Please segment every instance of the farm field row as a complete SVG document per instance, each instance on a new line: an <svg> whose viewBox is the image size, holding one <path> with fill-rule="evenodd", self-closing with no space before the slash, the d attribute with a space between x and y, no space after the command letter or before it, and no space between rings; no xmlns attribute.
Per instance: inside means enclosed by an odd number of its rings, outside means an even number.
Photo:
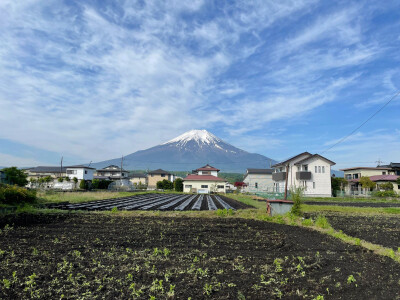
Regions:
<svg viewBox="0 0 400 300"><path fill-rule="evenodd" d="M88 298L125 299L129 298L148 299L153 296L159 299L173 298L182 299L250 299L299 298L314 299L319 296L337 299L393 299L397 297L400 266L387 257L378 256L360 247L349 245L329 236L303 228L259 221L230 218L218 218L212 219L176 217L122 217L87 213L79 214L14 215L8 222L15 225L2 230L0 237L1 252L0 271L1 285L0 298L9 299L36 298L58 299L62 296L67 299L82 297Z"/></svg>
<svg viewBox="0 0 400 300"><path fill-rule="evenodd" d="M347 201L345 202L325 201L305 201L304 203L308 205L325 205L342 206L363 207L400 207L400 202L364 202L366 201L358 202L357 201L351 202Z"/></svg>
<svg viewBox="0 0 400 300"><path fill-rule="evenodd" d="M218 195L202 195L180 194L159 194L151 193L131 196L120 198L107 199L80 203L68 203L50 204L46 207L50 208L70 210L131 210L173 210L177 211L192 210L206 210L229 209L236 209L249 207L242 203L226 197Z"/></svg>

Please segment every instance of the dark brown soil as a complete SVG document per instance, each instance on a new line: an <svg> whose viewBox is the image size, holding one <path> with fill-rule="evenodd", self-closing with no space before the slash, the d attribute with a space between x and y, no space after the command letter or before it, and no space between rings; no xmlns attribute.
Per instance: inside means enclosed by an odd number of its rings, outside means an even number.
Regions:
<svg viewBox="0 0 400 300"><path fill-rule="evenodd" d="M333 227L338 230L341 230L348 235L359 238L372 243L377 244L397 250L400 246L400 217L396 216L384 216L380 215L370 216L347 216L330 214L326 216Z"/></svg>
<svg viewBox="0 0 400 300"><path fill-rule="evenodd" d="M95 214L60 215L18 215L1 221L15 226L3 228L0 237L0 299L22 299L31 298L58 299L127 299L131 298L148 299L153 295L157 299L273 299L313 299L322 295L327 299L399 299L400 265L387 258L375 255L359 247L347 245L333 238L307 229L259 221L227 218L214 218L126 217Z"/></svg>
<svg viewBox="0 0 400 300"><path fill-rule="evenodd" d="M376 202L337 202L317 201L305 201L304 204L311 205L319 205L340 206L361 207L381 207L385 208L386 207L400 207L400 203L396 202L397 203L383 202L382 203Z"/></svg>

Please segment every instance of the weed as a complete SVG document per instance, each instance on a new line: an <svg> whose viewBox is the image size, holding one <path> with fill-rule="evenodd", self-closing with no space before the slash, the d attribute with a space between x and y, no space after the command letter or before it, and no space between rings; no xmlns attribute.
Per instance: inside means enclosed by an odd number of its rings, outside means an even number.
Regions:
<svg viewBox="0 0 400 300"><path fill-rule="evenodd" d="M356 280L353 275L349 275L347 279L347 283L350 284L356 282Z"/></svg>
<svg viewBox="0 0 400 300"><path fill-rule="evenodd" d="M309 219L304 219L301 224L304 226L313 226L314 224L312 219L311 218Z"/></svg>
<svg viewBox="0 0 400 300"><path fill-rule="evenodd" d="M208 295L206 296L210 296L212 294L213 290L213 286L210 284L206 283L204 287L203 288L203 294Z"/></svg>
<svg viewBox="0 0 400 300"><path fill-rule="evenodd" d="M328 221L325 216L319 215L318 216L315 222L315 224L316 226L324 229L327 229L331 227Z"/></svg>
<svg viewBox="0 0 400 300"><path fill-rule="evenodd" d="M113 213L114 213L118 212L118 208L117 207L113 207L111 211Z"/></svg>
<svg viewBox="0 0 400 300"><path fill-rule="evenodd" d="M237 295L238 300L245 300L246 298L241 291L238 291L238 297Z"/></svg>
<svg viewBox="0 0 400 300"><path fill-rule="evenodd" d="M164 247L163 253L166 258L170 255L171 251L169 249L165 248Z"/></svg>
<svg viewBox="0 0 400 300"><path fill-rule="evenodd" d="M9 289L11 285L11 283L8 279L4 279L2 280L3 286L7 289Z"/></svg>
<svg viewBox="0 0 400 300"><path fill-rule="evenodd" d="M176 285L172 285L172 283L169 288L169 291L167 292L167 296L172 298L173 296L174 298L175 293L175 289Z"/></svg>

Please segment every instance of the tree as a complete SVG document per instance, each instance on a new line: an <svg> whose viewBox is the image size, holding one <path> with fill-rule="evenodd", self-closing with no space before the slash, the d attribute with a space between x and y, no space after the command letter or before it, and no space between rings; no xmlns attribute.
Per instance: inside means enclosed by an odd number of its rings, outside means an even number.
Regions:
<svg viewBox="0 0 400 300"><path fill-rule="evenodd" d="M156 184L157 189L163 189L163 182L162 181L158 181Z"/></svg>
<svg viewBox="0 0 400 300"><path fill-rule="evenodd" d="M17 185L22 187L26 185L28 182L27 178L27 174L24 171L20 170L16 167L11 167L7 168L4 168L2 171L4 172L6 179L7 182L12 185Z"/></svg>
<svg viewBox="0 0 400 300"><path fill-rule="evenodd" d="M86 189L87 188L86 181L83 179L82 179L79 186L80 189Z"/></svg>
<svg viewBox="0 0 400 300"><path fill-rule="evenodd" d="M386 191L392 191L394 187L392 183L391 182L387 182L379 185L379 189L382 189Z"/></svg>
<svg viewBox="0 0 400 300"><path fill-rule="evenodd" d="M337 195L337 191L342 191L345 185L347 185L348 182L347 181L345 178L337 177L332 177L331 179L331 183L332 193L335 198Z"/></svg>
<svg viewBox="0 0 400 300"><path fill-rule="evenodd" d="M370 190L374 188L376 185L376 183L372 181L371 180L369 177L364 176L360 178L359 182L362 186L362 188Z"/></svg>
<svg viewBox="0 0 400 300"><path fill-rule="evenodd" d="M99 189L100 181L99 179L93 179L92 184L92 188L95 189Z"/></svg>
<svg viewBox="0 0 400 300"><path fill-rule="evenodd" d="M58 182L63 182L64 178L63 177L59 177L58 180Z"/></svg>
<svg viewBox="0 0 400 300"><path fill-rule="evenodd" d="M178 192L183 192L183 180L181 178L177 178L176 180L175 178L174 185L174 190Z"/></svg>
<svg viewBox="0 0 400 300"><path fill-rule="evenodd" d="M156 185L157 187L157 189L170 190L172 190L174 187L173 183L170 181L166 179L162 180L164 181L158 181Z"/></svg>

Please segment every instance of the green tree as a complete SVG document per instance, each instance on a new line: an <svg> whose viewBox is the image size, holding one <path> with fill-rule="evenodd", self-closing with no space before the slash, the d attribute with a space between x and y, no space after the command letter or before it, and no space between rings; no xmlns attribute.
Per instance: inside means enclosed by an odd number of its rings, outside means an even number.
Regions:
<svg viewBox="0 0 400 300"><path fill-rule="evenodd" d="M163 182L162 181L158 181L156 184L157 189L163 189Z"/></svg>
<svg viewBox="0 0 400 300"><path fill-rule="evenodd" d="M95 189L99 189L100 181L99 179L93 179L92 184L92 188Z"/></svg>
<svg viewBox="0 0 400 300"><path fill-rule="evenodd" d="M392 183L391 182L387 182L379 185L379 189L382 189L386 191L392 191L394 187Z"/></svg>
<svg viewBox="0 0 400 300"><path fill-rule="evenodd" d="M331 180L332 193L335 198L337 196L337 191L342 191L345 185L347 185L348 182L347 181L345 178L337 177L332 177Z"/></svg>
<svg viewBox="0 0 400 300"><path fill-rule="evenodd" d="M174 185L174 190L178 192L183 192L183 180L181 178L177 178L176 180L175 178Z"/></svg>
<svg viewBox="0 0 400 300"><path fill-rule="evenodd" d="M371 180L369 177L364 176L360 178L359 182L362 186L362 188L369 190L373 189L376 185L376 183L372 181Z"/></svg>
<svg viewBox="0 0 400 300"><path fill-rule="evenodd" d="M64 178L62 177L60 177L56 180L58 180L58 182L63 182Z"/></svg>
<svg viewBox="0 0 400 300"><path fill-rule="evenodd" d="M172 182L166 179L165 179L162 181L163 185L163 189L168 190L173 190L174 188L174 186Z"/></svg>
<svg viewBox="0 0 400 300"><path fill-rule="evenodd" d="M86 189L87 187L86 181L83 179L82 179L79 186L80 189Z"/></svg>
<svg viewBox="0 0 400 300"><path fill-rule="evenodd" d="M7 182L12 185L17 185L22 187L26 185L28 182L27 178L27 174L24 171L20 170L16 167L8 167L10 168L5 168L2 170L4 173L6 178L6 182Z"/></svg>

